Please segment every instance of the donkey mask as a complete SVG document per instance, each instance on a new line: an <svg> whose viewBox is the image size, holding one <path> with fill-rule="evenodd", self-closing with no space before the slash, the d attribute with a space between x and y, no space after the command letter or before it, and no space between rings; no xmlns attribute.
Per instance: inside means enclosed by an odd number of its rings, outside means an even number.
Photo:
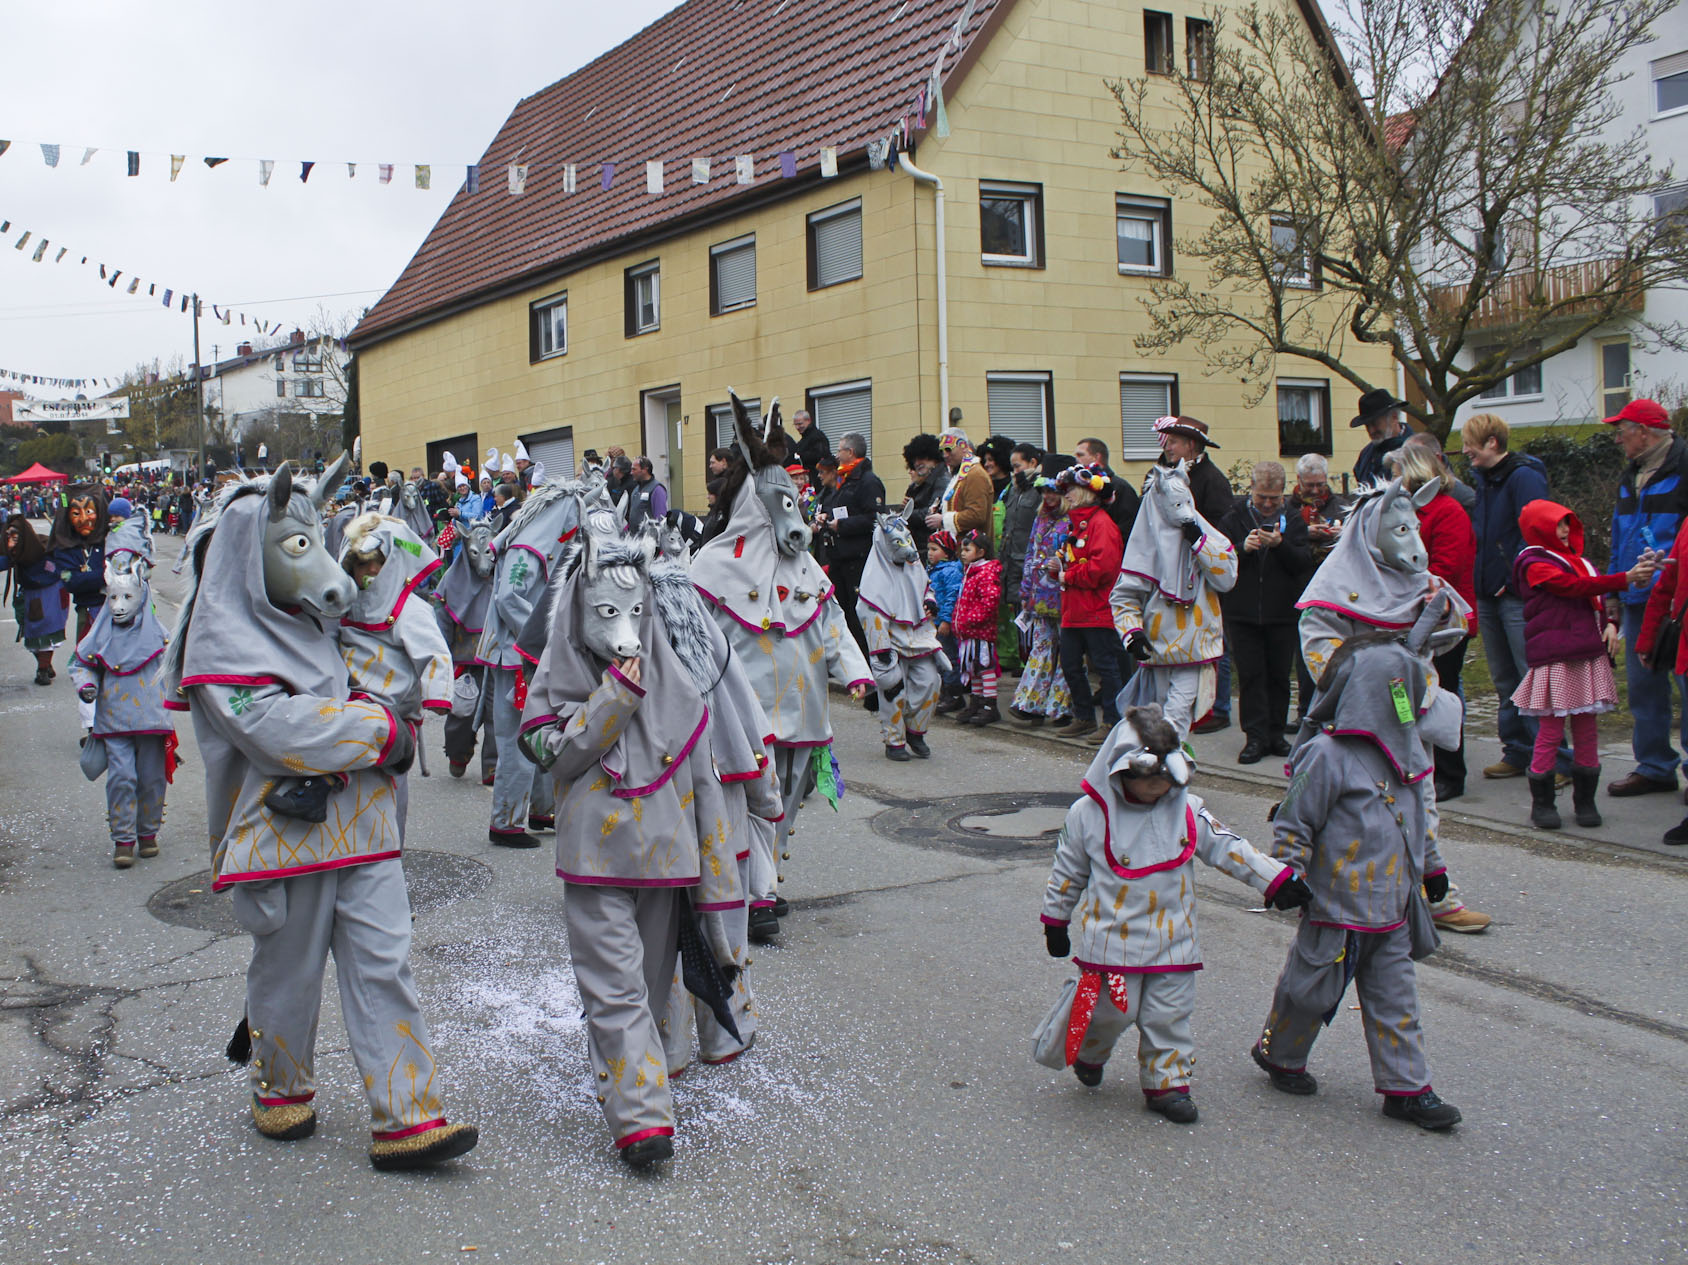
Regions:
<svg viewBox="0 0 1688 1265"><path fill-rule="evenodd" d="M323 620L336 621L348 611L357 593L351 579L324 547L320 514L328 492L339 484L348 459L344 453L328 469L308 493L308 509L295 502L291 466L285 465L273 476L266 494L269 504L263 532L263 575L266 592L272 604L284 609L301 607Z"/></svg>

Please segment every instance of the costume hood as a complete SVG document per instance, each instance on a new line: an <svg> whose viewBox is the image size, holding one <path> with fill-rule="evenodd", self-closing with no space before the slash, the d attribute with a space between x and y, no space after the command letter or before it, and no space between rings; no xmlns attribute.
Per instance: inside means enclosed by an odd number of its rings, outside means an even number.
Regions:
<svg viewBox="0 0 1688 1265"><path fill-rule="evenodd" d="M1193 809L1189 806L1187 788L1176 786L1150 806L1127 799L1122 783L1129 757L1147 747L1153 751L1167 746L1162 729L1172 734L1174 747L1177 735L1165 721L1158 705L1129 709L1124 719L1112 729L1088 768L1080 789L1104 811L1106 825L1104 849L1109 866L1124 879L1135 879L1185 864L1194 853L1197 837Z"/></svg>
<svg viewBox="0 0 1688 1265"><path fill-rule="evenodd" d="M359 591L341 625L375 633L393 628L416 589L442 565L438 556L403 520L368 513L356 519L347 527L338 560L344 565L354 556L377 552L385 559L380 572L371 579L368 587Z"/></svg>
<svg viewBox="0 0 1688 1265"><path fill-rule="evenodd" d="M926 570L919 558L909 563L899 565L894 559L891 545L884 530L876 525L872 532L873 544L858 589L859 598L892 622L909 626L917 625L929 619L923 606L929 582Z"/></svg>
<svg viewBox="0 0 1688 1265"><path fill-rule="evenodd" d="M772 520L756 491L753 475L746 475L733 503L728 521L721 534L705 544L692 561L691 577L702 595L753 633L776 630L789 637L802 632L817 616L834 588L812 555L806 551L794 557L783 556L777 548Z"/></svg>
<svg viewBox="0 0 1688 1265"><path fill-rule="evenodd" d="M150 569L155 561L154 544L145 513L141 513L121 520L116 529L110 532L106 542L106 557L121 567L132 566L135 561L142 561Z"/></svg>
<svg viewBox="0 0 1688 1265"><path fill-rule="evenodd" d="M113 619L109 602L98 608L88 632L76 648L77 657L107 673L122 676L133 675L166 651L166 637L154 611L148 582L143 572L141 605L138 613L127 625L119 624Z"/></svg>
<svg viewBox="0 0 1688 1265"><path fill-rule="evenodd" d="M1561 504L1543 499L1529 501L1522 509L1519 519L1522 537L1527 545L1536 547L1566 558L1568 553L1580 559L1583 553L1584 527L1575 513ZM1560 544L1557 533L1558 523L1568 519L1570 523L1570 539L1568 544Z"/></svg>
<svg viewBox="0 0 1688 1265"><path fill-rule="evenodd" d="M483 577L474 571L466 550L459 549L455 557L446 569L435 591L451 620L469 633L478 634L484 626L492 588L492 572Z"/></svg>
<svg viewBox="0 0 1688 1265"><path fill-rule="evenodd" d="M1125 542L1121 571L1153 582L1166 600L1182 605L1192 605L1198 594L1201 563L1181 527L1166 516L1151 486L1146 485L1129 538ZM1163 473L1151 473L1150 480L1176 477L1188 488L1188 477L1181 462L1177 468L1158 467ZM1198 514L1196 520L1205 535L1215 535L1217 529Z"/></svg>

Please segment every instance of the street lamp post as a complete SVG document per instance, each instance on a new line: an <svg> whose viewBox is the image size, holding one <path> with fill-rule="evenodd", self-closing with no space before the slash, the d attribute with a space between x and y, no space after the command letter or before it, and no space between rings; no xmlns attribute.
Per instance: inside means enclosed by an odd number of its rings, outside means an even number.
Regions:
<svg viewBox="0 0 1688 1265"><path fill-rule="evenodd" d="M198 473L201 480L206 478L204 378L200 362L200 302L195 292L192 299L194 350L194 366L198 422Z"/></svg>

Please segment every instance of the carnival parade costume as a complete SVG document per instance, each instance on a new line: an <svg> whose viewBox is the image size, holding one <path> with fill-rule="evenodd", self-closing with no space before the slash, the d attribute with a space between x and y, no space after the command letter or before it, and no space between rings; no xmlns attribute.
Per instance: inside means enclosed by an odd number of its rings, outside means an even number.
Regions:
<svg viewBox="0 0 1688 1265"><path fill-rule="evenodd" d="M880 700L879 721L888 755L904 749L923 758L928 754L925 738L936 705L947 660L938 641L935 622L926 605L931 598L926 571L913 544L913 538L900 516L881 514L874 531L872 548L858 588L857 613L866 637L869 664ZM893 541L905 542L904 557L899 557Z"/></svg>
<svg viewBox="0 0 1688 1265"><path fill-rule="evenodd" d="M84 743L80 765L90 781L105 775L108 819L116 868L129 868L137 855L146 859L158 855L158 834L163 821L167 782L174 771L175 730L164 704L165 635L152 609L150 586L141 570L115 573L109 567L105 579L112 595L99 609L86 636L78 644L68 667L81 702L92 706L91 729Z"/></svg>
<svg viewBox="0 0 1688 1265"><path fill-rule="evenodd" d="M1082 1083L1096 1085L1114 1046L1130 1025L1138 1026L1138 1080L1150 1108L1184 1124L1197 1116L1188 1094L1195 1059L1190 1022L1195 996L1194 973L1203 968L1196 924L1193 861L1197 858L1247 884L1284 909L1306 900L1307 890L1288 866L1267 856L1218 821L1187 788L1190 766L1175 729L1152 704L1128 710L1093 760L1059 836L1041 918L1051 956L1072 956L1081 973L1070 999L1065 996L1040 1033L1039 1059L1052 1067L1072 1066ZM1170 780L1173 788L1150 804L1132 797L1130 779L1157 774Z"/></svg>
<svg viewBox="0 0 1688 1265"><path fill-rule="evenodd" d="M491 784L495 777L497 754L492 708L480 706L484 683L490 675L477 661L476 650L487 621L492 591L492 519L483 516L466 524L458 535L459 546L435 590L436 616L440 630L449 645L455 679L451 710L444 723L444 748L453 776L460 776L473 756L479 739L481 782Z"/></svg>
<svg viewBox="0 0 1688 1265"><path fill-rule="evenodd" d="M409 967L411 923L394 776L408 767L413 749L407 728L386 705L350 698L347 671L330 622L351 606L352 582L321 546L320 496L295 490L286 467L270 480L234 484L187 540L196 584L183 607L166 675L169 705L190 710L205 771L214 891L231 891L236 920L253 935L254 951L247 975L246 1017L230 1046L230 1058L249 1063L253 1118L260 1132L279 1141L305 1137L315 1129L316 1040L326 955L334 953L346 1030L372 1116L371 1162L379 1169L417 1167L459 1155L475 1144L476 1130L444 1116L442 1085ZM264 805L279 778L338 775L320 824L278 815ZM317 485L321 494L338 478L339 462Z"/></svg>

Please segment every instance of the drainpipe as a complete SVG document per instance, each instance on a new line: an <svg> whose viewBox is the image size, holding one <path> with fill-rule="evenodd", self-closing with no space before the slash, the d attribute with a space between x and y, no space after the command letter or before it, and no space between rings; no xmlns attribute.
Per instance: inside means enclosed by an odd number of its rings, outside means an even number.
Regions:
<svg viewBox="0 0 1688 1265"><path fill-rule="evenodd" d="M906 154L898 154L896 161L915 181L932 186L935 193L936 274L938 327L938 364L940 399L940 430L951 426L948 366L947 282L945 222L945 195L943 183L938 177L923 171L912 163Z"/></svg>

